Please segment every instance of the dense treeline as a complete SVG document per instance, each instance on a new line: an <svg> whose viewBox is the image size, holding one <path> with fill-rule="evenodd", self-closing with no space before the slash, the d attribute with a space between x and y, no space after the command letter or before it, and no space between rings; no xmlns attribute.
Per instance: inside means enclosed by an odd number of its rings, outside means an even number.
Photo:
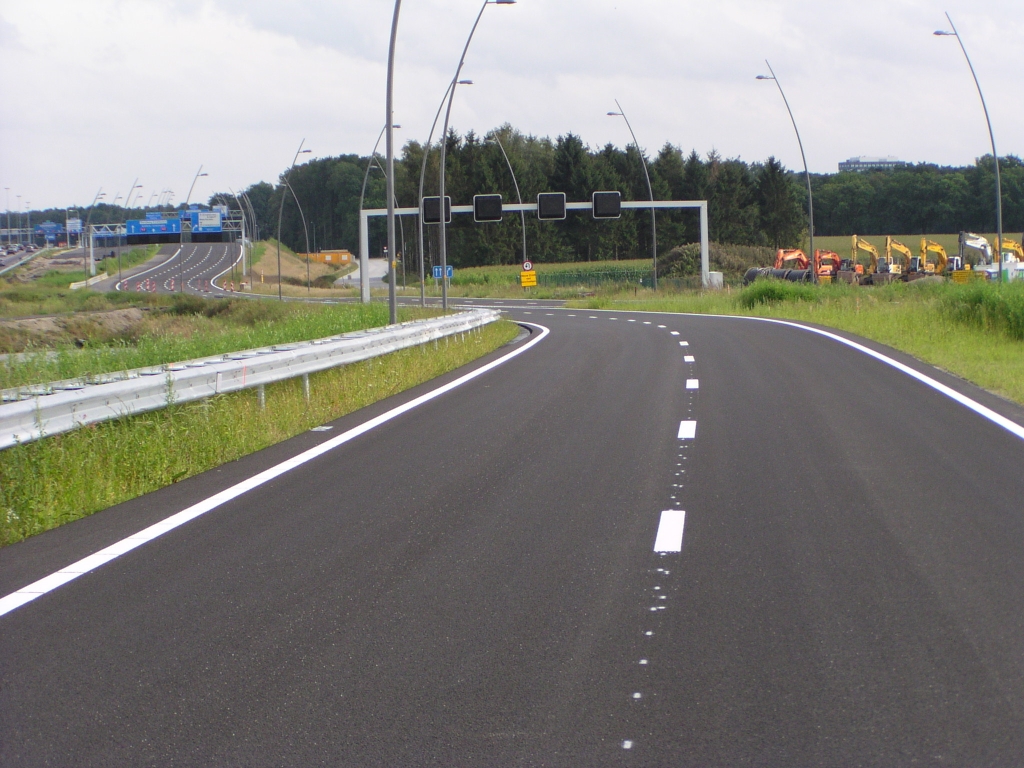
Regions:
<svg viewBox="0 0 1024 768"><path fill-rule="evenodd" d="M950 234L962 231L991 232L996 231L994 161L988 154L971 167L959 168L920 164L883 172L849 172L812 178L815 210L815 231L819 235ZM1000 168L1003 197L1004 230L1011 232L1024 230L1024 163L1014 155L1000 158Z"/></svg>
<svg viewBox="0 0 1024 768"><path fill-rule="evenodd" d="M883 172L813 176L817 235L950 233L995 230L993 159L989 156L964 169L921 164ZM564 191L570 201L587 201L595 190L620 190L627 201L649 198L641 162L635 147L591 149L571 133L553 140L524 135L507 124L485 135L449 133L447 189L455 204L470 204L475 194L500 192L508 203L517 199L507 163L494 139L499 139L507 152L525 202L533 202L540 191ZM806 237L806 194L802 175L787 170L773 158L754 164L709 153L705 158L667 143L650 162L651 181L656 199L708 200L710 235L713 242L776 248L798 246ZM288 177L311 226L310 247L358 249L358 200L369 158L349 155L312 161L294 169ZM541 223L527 216L529 256L537 261L580 261L645 257L651 253L649 213L626 211L618 222L593 222L588 214L571 214L564 223ZM476 225L469 216L456 216L449 230L449 260L456 266L515 263L521 256L520 218L510 215L501 224ZM1004 226L1007 231L1024 229L1024 163L1012 156L1001 161L1004 196ZM699 239L697 212L658 212L658 254ZM415 208L424 146L410 141L396 161L397 205ZM262 237L274 235L283 186L262 182L247 190L257 214ZM301 219L292 201L287 200L281 239L292 248L305 249ZM384 208L385 181L375 159L366 189L365 208ZM437 194L439 145L434 145L428 157L425 194ZM385 236L384 221L371 220L370 255L381 255ZM405 253L416 259L416 220L404 219ZM428 227L427 260L433 264L437 254L436 227Z"/></svg>
<svg viewBox="0 0 1024 768"><path fill-rule="evenodd" d="M506 160L493 139L501 140L514 171L524 202L534 202L539 192L564 191L571 203L589 201L594 190L619 190L625 200L649 200L641 159L635 147L592 150L572 133L552 140L527 136L506 125L481 137L471 132L464 137L448 134L446 190L455 205L471 203L474 194L501 193L506 202L516 202L516 193ZM780 247L798 244L806 231L800 183L773 157L761 165L726 159L713 152L705 158L667 144L650 163L651 182L656 199L709 200L710 239L720 242ZM349 155L313 160L292 170L288 177L310 226L310 247L357 249L359 197L368 158ZM529 258L544 262L645 258L651 253L650 213L625 211L618 221L594 222L588 213L573 213L563 222L538 222L534 216L526 216ZM516 263L521 257L521 225L519 216L508 216L499 224L476 224L465 215L454 217L449 232L449 262L457 266ZM657 226L659 254L699 239L699 221L697 211L658 212ZM416 208L424 146L410 141L396 161L396 194L398 206ZM263 182L247 189L263 237L276 233L278 208L284 188ZM305 249L305 237L297 209L289 197L283 210L282 241L296 249ZM365 197L365 208L385 208L385 180L375 161L371 169ZM434 145L428 155L425 194L437 194L440 145ZM386 233L383 219L371 220L370 249L372 256L381 255ZM404 219L405 249L411 262L416 259L416 218ZM428 227L427 264L436 262L436 227Z"/></svg>

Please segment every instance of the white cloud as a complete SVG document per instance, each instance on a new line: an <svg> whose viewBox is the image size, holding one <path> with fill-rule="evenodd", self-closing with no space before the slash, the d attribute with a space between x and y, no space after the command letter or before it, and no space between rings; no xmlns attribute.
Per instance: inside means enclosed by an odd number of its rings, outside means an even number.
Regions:
<svg viewBox="0 0 1024 768"><path fill-rule="evenodd" d="M944 24L943 7L932 0L815 1L695 0L522 0L516 5L487 7L463 71L477 84L458 93L452 123L460 130L484 131L506 121L539 136L575 131L593 146L629 141L624 124L605 115L618 97L645 147L654 152L665 142L757 161L774 154L792 168L801 164L791 126L774 84L754 80L768 57L784 85L803 135L811 170L833 171L838 161L857 154L894 154L913 161L965 164L987 151L987 133L972 79L955 41L930 34ZM199 182L194 198L278 175L304 137L316 155L368 152L383 122L383 89L392 4L383 0L306 0L290 3L232 0L93 0L89 2L0 0L0 64L7 75L0 88L0 180L37 206L87 203L101 184L111 198L137 175L148 192L171 186L181 199L200 163L210 175ZM424 0L403 5L396 78L396 120L404 125L399 139L424 139L480 4L479 0ZM1023 21L1010 0L949 1L984 86L1001 153L1024 153L1024 108L1017 90Z"/></svg>

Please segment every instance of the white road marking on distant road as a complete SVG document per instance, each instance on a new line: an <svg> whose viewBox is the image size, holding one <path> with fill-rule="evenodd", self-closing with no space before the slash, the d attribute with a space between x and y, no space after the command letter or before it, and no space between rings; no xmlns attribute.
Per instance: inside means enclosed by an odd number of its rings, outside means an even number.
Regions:
<svg viewBox="0 0 1024 768"><path fill-rule="evenodd" d="M691 355L688 355L684 356L684 362L688 363L692 363L695 362L695 357Z"/></svg>
<svg viewBox="0 0 1024 768"><path fill-rule="evenodd" d="M695 439L697 421L691 420L685 420L680 422L678 433L678 439Z"/></svg>
<svg viewBox="0 0 1024 768"><path fill-rule="evenodd" d="M682 548L685 518L685 511L679 510L667 510L662 512L654 548L654 552L680 552Z"/></svg>
<svg viewBox="0 0 1024 768"><path fill-rule="evenodd" d="M670 331L671 335L675 336L679 336L680 334L680 332L676 331Z"/></svg>
<svg viewBox="0 0 1024 768"><path fill-rule="evenodd" d="M688 341L680 341L679 344L682 347L688 347L689 345Z"/></svg>
<svg viewBox="0 0 1024 768"><path fill-rule="evenodd" d="M265 484L382 425L488 372L528 350L544 339L551 332L548 328L534 324L528 324L542 332L537 337L505 355L446 384L409 401L279 464L263 471L132 535L16 591L0 599L0 617L37 598L206 513Z"/></svg>
<svg viewBox="0 0 1024 768"><path fill-rule="evenodd" d="M699 379L687 379L686 384L686 390L695 390L699 389Z"/></svg>

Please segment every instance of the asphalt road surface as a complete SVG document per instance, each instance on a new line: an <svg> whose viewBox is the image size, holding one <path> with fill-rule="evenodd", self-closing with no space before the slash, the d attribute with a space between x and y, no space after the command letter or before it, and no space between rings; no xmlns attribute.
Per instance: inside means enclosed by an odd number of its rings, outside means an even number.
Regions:
<svg viewBox="0 0 1024 768"><path fill-rule="evenodd" d="M333 447L246 492L237 489L192 520L0 616L0 764L24 766L1019 766L1024 749L1024 440L986 416L863 351L807 330L753 320L571 310L519 303L511 315L549 329L470 366L475 369L521 348L519 355L358 435L346 432L465 374L464 370L201 476L0 551L1 597L319 445ZM1020 425L1022 410L897 353L889 355Z"/></svg>
<svg viewBox="0 0 1024 768"><path fill-rule="evenodd" d="M185 292L202 294L221 293L214 281L230 269L240 256L240 245L232 243L187 243L180 245L164 245L155 258L126 274L119 280L106 281L95 286L96 290L148 291L166 293L180 292L183 283Z"/></svg>

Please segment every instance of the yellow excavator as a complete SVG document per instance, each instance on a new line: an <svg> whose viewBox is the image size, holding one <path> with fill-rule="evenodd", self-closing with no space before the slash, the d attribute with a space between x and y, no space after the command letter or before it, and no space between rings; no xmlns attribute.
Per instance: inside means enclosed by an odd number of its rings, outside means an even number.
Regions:
<svg viewBox="0 0 1024 768"><path fill-rule="evenodd" d="M921 241L920 254L918 267L919 271L931 274L942 274L945 270L948 263L948 257L944 248L940 244L922 237ZM935 253L937 263L933 264L928 261L928 253Z"/></svg>
<svg viewBox="0 0 1024 768"><path fill-rule="evenodd" d="M879 253L876 247L866 240L857 235L853 235L851 249L851 262L857 266L859 251L863 251L869 254L871 258L869 270L865 270L870 274L877 272Z"/></svg>
<svg viewBox="0 0 1024 768"><path fill-rule="evenodd" d="M1024 261L1024 249L1021 244L1003 235L1002 241L1003 261L1008 263L1014 259L1007 257L1011 254L1015 255L1017 261Z"/></svg>
<svg viewBox="0 0 1024 768"><path fill-rule="evenodd" d="M911 262L913 255L910 248L888 235L886 238L885 261L889 264L889 271L894 274L905 274L910 270ZM894 250L903 256L902 264L897 264L894 260L892 253Z"/></svg>

